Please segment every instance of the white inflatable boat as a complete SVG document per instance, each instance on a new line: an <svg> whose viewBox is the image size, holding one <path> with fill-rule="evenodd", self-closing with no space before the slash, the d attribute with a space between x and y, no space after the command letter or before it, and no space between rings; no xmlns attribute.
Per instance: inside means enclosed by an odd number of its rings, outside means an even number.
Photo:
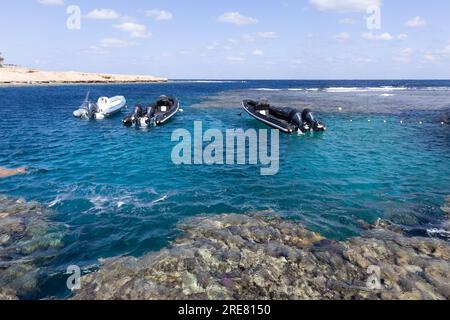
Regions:
<svg viewBox="0 0 450 320"><path fill-rule="evenodd" d="M89 101L89 92L84 102L80 108L73 113L75 117L80 118L101 120L107 117L120 112L126 107L126 101L125 97L121 96L117 96L109 98L107 97L100 97L96 103Z"/></svg>

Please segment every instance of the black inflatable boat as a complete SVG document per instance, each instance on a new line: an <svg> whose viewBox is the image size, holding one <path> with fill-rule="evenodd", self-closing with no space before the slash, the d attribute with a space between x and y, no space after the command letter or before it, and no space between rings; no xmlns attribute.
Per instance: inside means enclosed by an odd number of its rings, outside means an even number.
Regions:
<svg viewBox="0 0 450 320"><path fill-rule="evenodd" d="M159 126L164 124L170 119L178 112L180 107L179 102L176 98L173 98L165 96L160 96L158 100L154 103L150 105L146 106L137 104L133 112L123 119L123 124L127 126Z"/></svg>
<svg viewBox="0 0 450 320"><path fill-rule="evenodd" d="M250 100L243 100L243 107L246 111L249 114L256 119L276 129L278 129L286 133L292 133L297 132L304 133L310 131L325 131L326 127L324 124L316 120L311 110L306 108L302 113L295 109L287 107L276 107L271 105L265 100L258 101Z"/></svg>

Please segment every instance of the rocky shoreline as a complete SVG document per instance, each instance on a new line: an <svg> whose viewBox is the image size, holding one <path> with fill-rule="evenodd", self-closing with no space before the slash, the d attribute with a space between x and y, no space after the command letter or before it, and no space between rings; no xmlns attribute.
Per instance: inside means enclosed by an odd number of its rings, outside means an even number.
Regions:
<svg viewBox="0 0 450 320"><path fill-rule="evenodd" d="M121 257L103 261L99 271L82 277L81 290L76 292L74 299L88 300L131 299L135 300L172 299L251 299L339 299L450 299L450 243L439 239L405 236L401 229L382 220L369 227L361 236L338 242L327 240L318 234L308 231L301 224L273 217L237 215L221 215L221 216L193 218L180 226L184 234L168 249L139 258Z"/></svg>
<svg viewBox="0 0 450 320"><path fill-rule="evenodd" d="M140 257L118 257L100 261L99 271L84 275L81 280L81 289L74 292L73 300L103 300L120 299L124 300L183 299L257 300L272 299L335 299L339 300L356 299L450 299L450 242L430 237L407 237L402 228L381 220L366 229L360 236L343 241L328 240L296 222L261 213L250 215L230 214L192 218L178 225L182 233L168 248ZM0 196L0 300L15 300L38 288L39 271L57 254L57 249L63 245L64 227L49 221L52 212L36 203L31 203ZM443 212L450 213L450 197L442 208ZM443 228L449 230L449 223L444 223Z"/></svg>
<svg viewBox="0 0 450 320"><path fill-rule="evenodd" d="M19 296L24 295L36 289L40 268L53 258L55 254L55 249L62 246L63 229L60 225L50 222L49 218L52 212L37 203L27 202L22 199L15 200L0 195L0 300L15 300Z"/></svg>

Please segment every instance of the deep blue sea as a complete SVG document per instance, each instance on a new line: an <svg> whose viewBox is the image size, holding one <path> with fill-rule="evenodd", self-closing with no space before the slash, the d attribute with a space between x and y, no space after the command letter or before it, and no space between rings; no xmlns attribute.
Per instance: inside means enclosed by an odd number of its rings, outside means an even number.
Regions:
<svg viewBox="0 0 450 320"><path fill-rule="evenodd" d="M50 218L67 226L64 244L50 264L44 268L49 277L36 294L36 298L63 294L65 282L51 280L64 272L67 265L76 264L84 268L96 265L98 259L122 255L140 256L168 245L177 234L176 224L187 217L205 214L271 212L303 222L307 227L333 239L344 239L362 232L359 220L370 222L382 217L417 230L425 230L439 224L442 214L439 208L450 193L450 126L440 124L440 117L450 109L450 81L174 81L164 84L84 85L0 87L0 166L7 167L27 166L29 174L0 180L0 194L37 201L53 209L57 213ZM267 128L240 110L240 99L266 97L274 104L311 107L328 127L327 133L301 136L280 134L280 172L274 176L260 176L260 165L175 166L171 160L171 152L176 143L171 141L171 134L176 129L183 128L192 131L194 121L203 121L204 129ZM84 121L73 118L72 113L82 102L88 90L92 97L123 95L128 99L129 113L134 104L150 102L162 94L178 96L183 111L164 126L146 130L122 127L121 115L102 121Z"/></svg>

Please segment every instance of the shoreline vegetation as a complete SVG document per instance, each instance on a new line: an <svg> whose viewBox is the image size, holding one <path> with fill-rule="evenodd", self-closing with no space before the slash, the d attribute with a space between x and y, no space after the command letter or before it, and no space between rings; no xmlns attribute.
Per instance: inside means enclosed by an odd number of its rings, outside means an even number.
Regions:
<svg viewBox="0 0 450 320"><path fill-rule="evenodd" d="M365 225L365 231L359 236L342 241L328 240L297 222L280 218L271 213L231 214L195 217L182 222L179 226L182 233L172 244L158 252L152 252L139 258L122 256L99 261L100 265L98 271L82 276L80 290L75 291L71 299L80 300L100 300L207 299L231 300L236 299L276 299L336 299L340 300L359 299L450 299L450 242L436 238L408 236L402 228L380 219L373 225ZM39 270L57 255L56 250L63 246L64 228L49 219L52 212L39 204L0 196L0 300L16 299L38 289ZM450 196L442 208L445 218L450 206ZM442 229L450 230L449 219L444 219Z"/></svg>
<svg viewBox="0 0 450 320"><path fill-rule="evenodd" d="M160 77L141 75L126 75L112 74L92 73L76 72L72 71L64 72L46 71L16 66L6 66L1 68L0 69L0 86L17 85L28 85L51 84L103 84L126 83L165 83L169 79Z"/></svg>

